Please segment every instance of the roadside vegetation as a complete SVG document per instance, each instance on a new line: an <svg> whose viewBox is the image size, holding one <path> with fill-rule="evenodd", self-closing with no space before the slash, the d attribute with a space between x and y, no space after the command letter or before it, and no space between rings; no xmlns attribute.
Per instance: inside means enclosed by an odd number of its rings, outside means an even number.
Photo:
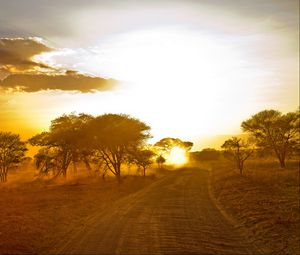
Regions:
<svg viewBox="0 0 300 255"><path fill-rule="evenodd" d="M300 228L300 218L299 159L296 159L288 161L284 170L280 168L274 158L269 158L265 159L261 158L252 159L248 160L243 175L240 175L235 166L225 159L220 160L208 163L211 168L210 183L211 193L217 203L224 213L245 235L245 237L267 254L299 254L300 250L299 244L300 240L299 230Z"/></svg>
<svg viewBox="0 0 300 255"><path fill-rule="evenodd" d="M73 170L73 174L77 172L78 166L84 166L89 175L98 174L104 179L106 175L111 174L115 176L120 183L125 169L133 165L143 171L143 175L146 176L146 170L156 161L161 169L168 158L170 164L170 154L174 155L174 147L180 152L183 158L192 147L194 143L187 141L182 141L177 138L164 138L153 145L147 143L147 139L151 138L150 130L150 126L139 120L128 115L122 114L108 114L100 115L95 117L84 113L78 114L71 113L52 120L48 131L35 135L27 141L21 141L19 135L6 132L0 132L0 182L6 182L8 173L10 169L17 168L25 159L30 160L25 157L26 144L39 148L33 159L36 168L39 172L39 177L54 178L62 177L67 178L69 172Z"/></svg>
<svg viewBox="0 0 300 255"><path fill-rule="evenodd" d="M265 254L299 254L300 250L300 181L299 174L300 170L299 139L300 133L299 112L283 114L273 110L267 110L258 113L242 123L242 129L249 133L248 139L233 137L225 141L220 151L210 148L190 154L193 163L210 170L210 185L211 195L219 208L228 219L236 225L249 241Z"/></svg>

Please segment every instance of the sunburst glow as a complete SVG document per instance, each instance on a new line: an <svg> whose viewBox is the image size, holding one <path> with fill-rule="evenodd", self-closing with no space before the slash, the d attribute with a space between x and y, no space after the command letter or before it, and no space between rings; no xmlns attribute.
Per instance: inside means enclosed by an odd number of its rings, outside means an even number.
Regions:
<svg viewBox="0 0 300 255"><path fill-rule="evenodd" d="M179 147L173 147L170 152L169 156L167 158L167 164L178 165L182 165L186 163L187 163L188 160L186 155L186 151L183 149Z"/></svg>
<svg viewBox="0 0 300 255"><path fill-rule="evenodd" d="M236 111L236 104L240 103L245 108L249 106L252 99L257 97L257 90L252 89L252 84L256 84L249 74L252 68L244 69L245 57L243 52L239 49L235 48L222 37L214 35L208 35L190 28L176 27L156 27L133 31L112 36L98 41L90 51L79 49L69 50L63 49L59 52L48 52L40 55L35 59L53 66L57 63L62 63L69 68L73 68L73 62L81 62L75 67L80 71L96 75L115 78L121 82L116 90L104 94L100 92L97 96L89 95L80 95L76 103L77 111L85 111L98 114L101 110L117 112L125 112L146 120L152 127L152 132L158 139L169 135L190 139L200 134L218 133L221 126L223 130L230 130L236 123L229 122L226 114L215 117L226 104L226 111L231 111L237 120L241 113ZM205 123L195 122L194 115L205 117ZM207 109L211 111L207 115ZM239 93L239 97L234 96Z"/></svg>
<svg viewBox="0 0 300 255"><path fill-rule="evenodd" d="M17 13L4 12L1 18L0 34L4 31L0 38L0 121L2 129L24 134L24 129L28 129L26 139L42 130L46 131L52 118L73 112L83 112L95 115L106 113L125 113L145 121L150 126L154 141L167 137L177 137L194 142L193 150L208 147L220 147L224 135L240 133L240 123L248 116L263 109L280 109L284 112L293 111L299 106L299 56L298 37L299 33L297 1L267 1L266 6L257 0L254 9L250 9L249 1L239 1L227 0L230 4L222 6L213 1L95 1L90 5L81 0L76 0L71 9L64 1L58 1L57 8L47 8L47 4L34 3L45 11L32 14L24 10L30 5L17 0L19 9L10 1L1 1L2 6L11 5L10 10ZM102 79L112 79L118 82L112 86L107 86ZM29 15L24 23L17 19L23 16ZM56 17L50 25L42 22ZM61 10L58 16L51 12ZM5 27L13 28L10 32ZM26 92L19 91L22 87ZM17 10L22 10L20 16ZM251 11L256 10L251 17Z"/></svg>

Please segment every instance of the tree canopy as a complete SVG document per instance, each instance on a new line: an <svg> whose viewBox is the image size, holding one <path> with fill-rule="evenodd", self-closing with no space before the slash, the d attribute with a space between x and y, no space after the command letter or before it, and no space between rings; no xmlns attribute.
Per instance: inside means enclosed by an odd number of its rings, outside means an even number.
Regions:
<svg viewBox="0 0 300 255"><path fill-rule="evenodd" d="M162 166L166 161L166 159L161 155L159 155L156 159L156 163L157 163L159 168L162 168Z"/></svg>
<svg viewBox="0 0 300 255"><path fill-rule="evenodd" d="M145 177L146 173L146 169L153 163L153 158L155 155L155 154L152 150L148 149L141 149L143 150L137 149L139 150L132 151L130 152L131 162L135 163L137 166L142 168L143 170L143 174Z"/></svg>
<svg viewBox="0 0 300 255"><path fill-rule="evenodd" d="M256 138L258 147L264 149L268 149L273 150L275 154L279 161L281 167L284 168L287 156L291 154L299 145L299 131L300 133L299 111L295 112L290 112L286 114L282 114L281 112L274 110L264 110L254 115L249 119L241 123L243 131L248 132Z"/></svg>
<svg viewBox="0 0 300 255"><path fill-rule="evenodd" d="M6 182L7 180L7 176L8 172L12 167L16 166L23 160L25 156L25 152L27 151L26 144L25 142L22 142L19 135L11 133L12 132L0 132L0 182Z"/></svg>
<svg viewBox="0 0 300 255"><path fill-rule="evenodd" d="M179 147L187 151L191 150L193 143L188 141L183 141L177 138L173 138L167 137L169 138L164 138L154 144L154 146L165 152L170 152L170 150L174 147Z"/></svg>
<svg viewBox="0 0 300 255"><path fill-rule="evenodd" d="M95 117L85 114L81 114L77 115L72 113L72 114L62 116L53 120L48 132L44 132L33 137L29 141L32 145L43 146L35 157L36 161L36 165L43 173L47 173L51 170L56 176L61 175L66 176L68 168L72 161L75 166L78 161L84 162L89 170L91 169L89 162L91 157L99 163L103 163L113 174L120 178L121 174L121 166L126 160L131 151L142 150L144 143L150 136L150 127L139 120L124 114L106 114Z"/></svg>
<svg viewBox="0 0 300 255"><path fill-rule="evenodd" d="M123 114L105 114L92 119L87 126L89 137L89 141L98 158L103 161L108 169L119 179L121 175L121 166L126 160L129 153L136 150L138 148L142 148L146 140L151 137L149 132L150 128L149 126L137 119Z"/></svg>
<svg viewBox="0 0 300 255"><path fill-rule="evenodd" d="M93 117L86 114L81 114L77 115L72 113L72 114L62 116L52 120L49 132L43 132L29 139L29 144L36 146L42 146L42 148L36 156L36 165L45 173L50 170L54 171L56 175L61 175L66 176L68 167L73 160L75 164L86 150L87 143L85 142L86 135L83 129Z"/></svg>
<svg viewBox="0 0 300 255"><path fill-rule="evenodd" d="M253 153L253 149L249 148L249 143L244 141L241 138L233 137L232 138L225 141L221 148L225 150L225 155L235 162L237 167L239 169L241 176L243 173L244 163L250 156Z"/></svg>

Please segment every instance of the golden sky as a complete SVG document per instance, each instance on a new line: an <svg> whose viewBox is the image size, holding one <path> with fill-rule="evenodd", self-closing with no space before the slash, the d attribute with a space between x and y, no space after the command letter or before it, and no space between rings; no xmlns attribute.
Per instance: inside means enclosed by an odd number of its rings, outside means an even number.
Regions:
<svg viewBox="0 0 300 255"><path fill-rule="evenodd" d="M151 126L155 141L170 136L192 141L196 143L196 148L210 147L219 145L218 138L240 132L240 123L257 111L273 108L284 112L296 110L299 104L299 12L299 1L264 0L242 1L234 0L166 1L104 1L64 0L60 1L32 0L23 1L13 0L0 0L0 130L8 130L19 133L25 138L48 128L50 120L64 113L77 112L84 112L96 115L109 112L130 114L141 119Z"/></svg>

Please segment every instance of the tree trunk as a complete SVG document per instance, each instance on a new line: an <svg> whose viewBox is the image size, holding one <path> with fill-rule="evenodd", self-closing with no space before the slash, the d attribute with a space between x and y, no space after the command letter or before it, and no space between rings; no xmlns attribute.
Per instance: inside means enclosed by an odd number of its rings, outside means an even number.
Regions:
<svg viewBox="0 0 300 255"><path fill-rule="evenodd" d="M116 170L115 168L116 172L116 176L118 180L118 183L121 183L121 164L118 162L116 165Z"/></svg>
<svg viewBox="0 0 300 255"><path fill-rule="evenodd" d="M275 153L279 161L280 165L281 168L285 168L286 164L285 166L285 153L281 151L279 151L276 149L275 148Z"/></svg>
<svg viewBox="0 0 300 255"><path fill-rule="evenodd" d="M239 169L240 171L240 175L243 175L243 166L241 165Z"/></svg>
<svg viewBox="0 0 300 255"><path fill-rule="evenodd" d="M143 167L143 175L145 178L145 173L146 169L147 168Z"/></svg>
<svg viewBox="0 0 300 255"><path fill-rule="evenodd" d="M63 153L62 169L61 171L63 175L63 177L65 177L66 179L67 175L67 171L70 164L72 160L72 154L69 153L71 152L66 151L64 152Z"/></svg>
<svg viewBox="0 0 300 255"><path fill-rule="evenodd" d="M5 182L7 181L7 172L3 172L1 173L0 174L0 182L4 183Z"/></svg>
<svg viewBox="0 0 300 255"><path fill-rule="evenodd" d="M279 160L280 163L280 167L284 169L286 166L285 162L285 158L284 157L280 157Z"/></svg>
<svg viewBox="0 0 300 255"><path fill-rule="evenodd" d="M121 177L120 173L117 173L116 175L118 183L120 184L121 182Z"/></svg>
<svg viewBox="0 0 300 255"><path fill-rule="evenodd" d="M243 175L243 162L242 161L238 161L237 164L240 174L241 175Z"/></svg>
<svg viewBox="0 0 300 255"><path fill-rule="evenodd" d="M8 167L6 166L4 166L2 170L2 182L6 182L7 181Z"/></svg>
<svg viewBox="0 0 300 255"><path fill-rule="evenodd" d="M6 178L7 180L6 175L6 171L5 166L4 166L0 168L0 182L4 182L2 183L6 182Z"/></svg>

